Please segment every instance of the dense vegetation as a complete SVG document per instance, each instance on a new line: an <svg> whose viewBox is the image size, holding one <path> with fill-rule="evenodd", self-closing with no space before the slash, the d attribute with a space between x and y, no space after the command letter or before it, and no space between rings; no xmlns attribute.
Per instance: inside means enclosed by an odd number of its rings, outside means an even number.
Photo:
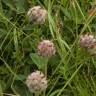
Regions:
<svg viewBox="0 0 96 96"><path fill-rule="evenodd" d="M47 74L48 86L45 94L41 94L41 96L92 96L96 96L96 56L91 56L87 51L80 47L79 38L82 34L89 33L93 34L95 37L96 33L96 5L95 0L0 0L0 96L31 96L35 95L31 93L28 89L25 83L27 76L31 73L36 70L40 70L39 68L43 69L42 68L42 64L46 62L45 58L41 58L41 57L37 55L37 47L39 43L40 42L45 39L51 40L53 41L56 48L56 54L50 58L49 59L47 63ZM36 5L37 5L41 6L46 9L48 13L48 17L45 23L40 25L33 24L28 21L27 15L28 9Z"/></svg>

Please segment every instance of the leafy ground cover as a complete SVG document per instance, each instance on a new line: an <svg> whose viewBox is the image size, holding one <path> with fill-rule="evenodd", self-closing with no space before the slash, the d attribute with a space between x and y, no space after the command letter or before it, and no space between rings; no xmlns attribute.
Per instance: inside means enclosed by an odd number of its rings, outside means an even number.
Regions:
<svg viewBox="0 0 96 96"><path fill-rule="evenodd" d="M0 0L0 96L32 96L37 95L32 93L31 93L27 87L25 82L28 75L34 71L37 70L42 69L42 65L46 63L46 59L41 57L37 55L37 47L39 43L40 42L45 39L51 40L53 41L56 48L56 54L49 59L47 63L47 74L48 86L45 93L41 93L41 95L39 96L96 96L96 56L92 56L82 48L80 47L79 38L81 35L87 33L87 32L96 36L96 0ZM47 10L48 14L48 15L47 19L45 23L40 25L35 25L29 22L27 17L27 13L29 9L36 5L37 5L41 6Z"/></svg>

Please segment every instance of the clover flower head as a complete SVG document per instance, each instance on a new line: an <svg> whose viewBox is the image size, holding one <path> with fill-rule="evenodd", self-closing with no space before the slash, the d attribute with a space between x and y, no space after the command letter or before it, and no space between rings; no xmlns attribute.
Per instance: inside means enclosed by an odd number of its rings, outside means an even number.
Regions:
<svg viewBox="0 0 96 96"><path fill-rule="evenodd" d="M30 8L27 14L28 18L31 23L38 24L43 24L44 23L47 16L47 11L44 9L40 7L42 6L35 6L31 8Z"/></svg>
<svg viewBox="0 0 96 96"><path fill-rule="evenodd" d="M34 93L39 92L46 90L47 86L47 82L46 78L43 73L39 71L36 71L32 73L27 77L26 84L30 91L30 92Z"/></svg>
<svg viewBox="0 0 96 96"><path fill-rule="evenodd" d="M55 47L53 42L48 40L43 40L43 41L39 43L38 48L38 54L43 57L52 57L50 56L55 55L56 51Z"/></svg>
<svg viewBox="0 0 96 96"><path fill-rule="evenodd" d="M80 39L80 43L81 47L88 48L86 49L91 49L95 46L93 45L96 45L96 40L94 36L90 34L86 33L88 34L82 35L81 35Z"/></svg>

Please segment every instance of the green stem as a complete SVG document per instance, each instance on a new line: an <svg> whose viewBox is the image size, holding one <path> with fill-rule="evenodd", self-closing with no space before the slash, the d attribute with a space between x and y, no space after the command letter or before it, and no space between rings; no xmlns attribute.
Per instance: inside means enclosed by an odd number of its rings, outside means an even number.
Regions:
<svg viewBox="0 0 96 96"><path fill-rule="evenodd" d="M49 59L47 57L46 61L46 65L45 63L44 70L45 76L47 79L47 64ZM47 95L46 94L46 90L43 92L43 96Z"/></svg>
<svg viewBox="0 0 96 96"><path fill-rule="evenodd" d="M46 79L47 77L47 64L49 59L48 58L44 58L46 59L44 66L43 72L44 72Z"/></svg>
<svg viewBox="0 0 96 96"><path fill-rule="evenodd" d="M47 64L45 64L45 75L47 79Z"/></svg>
<svg viewBox="0 0 96 96"><path fill-rule="evenodd" d="M45 75L46 79L47 77L47 62L44 67ZM43 96L45 96L46 92L46 89L43 93Z"/></svg>
<svg viewBox="0 0 96 96"><path fill-rule="evenodd" d="M35 92L35 96L39 96L39 95L38 91L36 94Z"/></svg>

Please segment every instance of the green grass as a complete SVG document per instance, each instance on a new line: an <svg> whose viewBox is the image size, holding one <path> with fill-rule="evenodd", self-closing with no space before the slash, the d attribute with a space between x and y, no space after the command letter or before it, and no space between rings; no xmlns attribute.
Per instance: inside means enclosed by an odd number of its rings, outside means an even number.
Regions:
<svg viewBox="0 0 96 96"><path fill-rule="evenodd" d="M90 56L87 52L80 47L79 42L79 38L81 34L86 33L88 32L93 34L96 35L96 5L94 8L95 0L0 0L0 96L34 96L34 94L30 93L27 87L26 86L25 81L28 75L35 70L37 70L43 66L41 65L47 61L45 60L41 59L37 56L35 56L37 52L37 47L39 42L44 39L48 39L53 41L56 47L56 55L51 58L48 62L47 71L48 87L45 94L41 94L40 96L96 96L96 57L94 57ZM48 12L48 17L46 21L43 25L37 26L39 25L33 25L28 22L26 14L27 14L29 8L36 5L39 5L45 8Z"/></svg>

